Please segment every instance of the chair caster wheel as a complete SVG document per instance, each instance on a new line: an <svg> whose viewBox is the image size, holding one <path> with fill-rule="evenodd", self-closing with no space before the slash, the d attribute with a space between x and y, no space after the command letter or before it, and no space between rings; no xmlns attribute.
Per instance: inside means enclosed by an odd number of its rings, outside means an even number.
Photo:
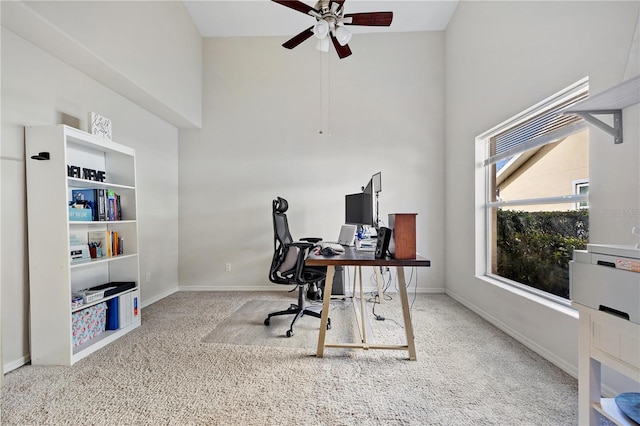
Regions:
<svg viewBox="0 0 640 426"><path fill-rule="evenodd" d="M264 325L267 326L271 325L270 324L270 318L266 318L264 321Z"/></svg>
<svg viewBox="0 0 640 426"><path fill-rule="evenodd" d="M288 337L292 337L294 333L293 332L292 330L288 330L286 333L287 338Z"/></svg>
<svg viewBox="0 0 640 426"><path fill-rule="evenodd" d="M331 329L331 321L332 320L328 319L326 328L327 330Z"/></svg>

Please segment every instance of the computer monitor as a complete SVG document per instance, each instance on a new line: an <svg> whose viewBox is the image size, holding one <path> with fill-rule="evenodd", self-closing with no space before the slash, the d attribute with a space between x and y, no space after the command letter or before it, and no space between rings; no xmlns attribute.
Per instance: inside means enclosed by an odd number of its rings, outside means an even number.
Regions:
<svg viewBox="0 0 640 426"><path fill-rule="evenodd" d="M371 178L363 191L363 224L368 225L376 226L375 219L374 193L373 188L373 181Z"/></svg>
<svg viewBox="0 0 640 426"><path fill-rule="evenodd" d="M363 197L364 199L363 193L357 193L353 194L349 194L345 196L345 224L363 225Z"/></svg>
<svg viewBox="0 0 640 426"><path fill-rule="evenodd" d="M375 226L374 204L373 193L373 184L371 179L361 193L349 194L345 196L345 223L350 224L360 225Z"/></svg>
<svg viewBox="0 0 640 426"><path fill-rule="evenodd" d="M374 193L378 193L382 191L381 182L381 172L377 172L379 173L374 174L372 178L373 186Z"/></svg>

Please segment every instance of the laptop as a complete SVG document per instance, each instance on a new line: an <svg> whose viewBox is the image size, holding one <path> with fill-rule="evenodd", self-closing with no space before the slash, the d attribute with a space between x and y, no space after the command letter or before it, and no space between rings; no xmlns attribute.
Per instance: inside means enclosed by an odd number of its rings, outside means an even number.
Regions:
<svg viewBox="0 0 640 426"><path fill-rule="evenodd" d="M328 248L332 250L337 253L342 253L345 251L344 246L353 246L355 243L355 239L357 230L357 226L353 225L342 225L339 237L337 242L332 242L320 241L318 244L321 249Z"/></svg>
<svg viewBox="0 0 640 426"><path fill-rule="evenodd" d="M350 225L344 224L346 225L342 225L338 239L338 244L345 246L353 246L355 243L356 234L357 230L357 225Z"/></svg>

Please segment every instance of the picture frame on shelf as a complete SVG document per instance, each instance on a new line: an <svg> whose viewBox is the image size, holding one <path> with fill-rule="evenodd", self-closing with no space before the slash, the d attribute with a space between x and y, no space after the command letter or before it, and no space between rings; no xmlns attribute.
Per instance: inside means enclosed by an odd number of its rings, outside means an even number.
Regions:
<svg viewBox="0 0 640 426"><path fill-rule="evenodd" d="M112 124L111 120L97 113L91 112L90 115L90 133L94 135L105 139L112 140Z"/></svg>

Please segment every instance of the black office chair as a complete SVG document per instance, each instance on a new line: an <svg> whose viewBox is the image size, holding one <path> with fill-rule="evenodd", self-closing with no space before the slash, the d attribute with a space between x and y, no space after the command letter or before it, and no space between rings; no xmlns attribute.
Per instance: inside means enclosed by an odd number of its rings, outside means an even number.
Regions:
<svg viewBox="0 0 640 426"><path fill-rule="evenodd" d="M287 218L285 213L288 209L288 202L279 196L272 202L272 210L274 230L274 253L271 265L269 277L270 281L277 284L295 285L298 291L298 304L293 304L286 310L270 313L263 323L269 326L271 317L283 315L294 315L290 328L285 334L290 338L293 334L293 327L296 321L304 315L308 315L320 318L322 314L305 308L304 300L305 296L305 288L310 287L308 294L315 299L319 298L321 288L326 275L326 268L316 268L305 266L305 260L310 249L321 239L317 238L304 238L299 242L294 242L289 230ZM328 318L327 329L330 329L330 320Z"/></svg>

